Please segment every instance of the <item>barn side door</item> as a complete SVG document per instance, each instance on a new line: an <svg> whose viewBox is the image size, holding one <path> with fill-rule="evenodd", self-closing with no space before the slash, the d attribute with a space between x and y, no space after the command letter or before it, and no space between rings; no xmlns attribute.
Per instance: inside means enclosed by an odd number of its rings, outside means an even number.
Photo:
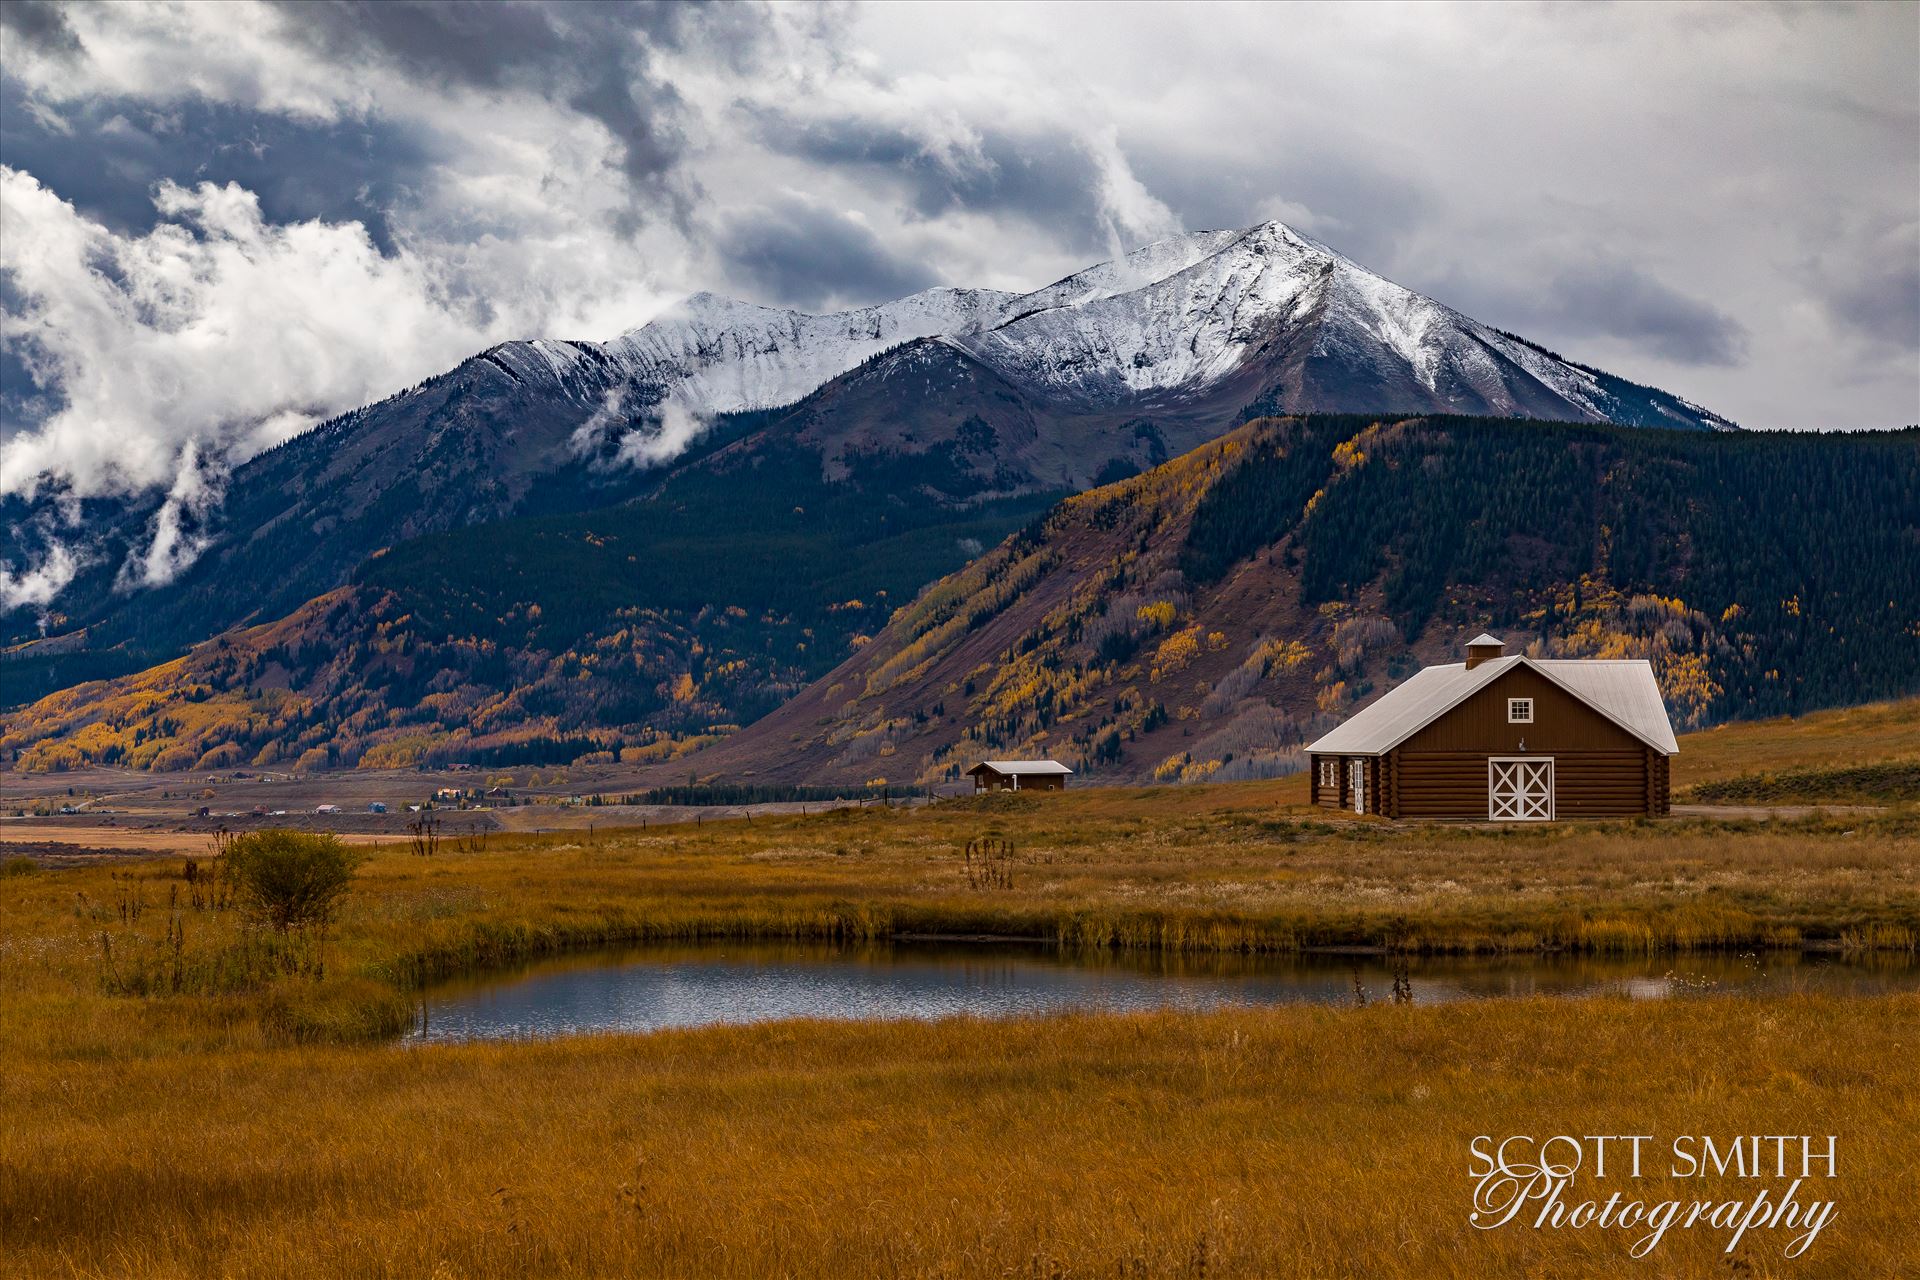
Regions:
<svg viewBox="0 0 1920 1280"><path fill-rule="evenodd" d="M1493 821L1551 821L1555 818L1554 763L1552 758L1527 757L1523 758L1489 758L1489 819Z"/></svg>

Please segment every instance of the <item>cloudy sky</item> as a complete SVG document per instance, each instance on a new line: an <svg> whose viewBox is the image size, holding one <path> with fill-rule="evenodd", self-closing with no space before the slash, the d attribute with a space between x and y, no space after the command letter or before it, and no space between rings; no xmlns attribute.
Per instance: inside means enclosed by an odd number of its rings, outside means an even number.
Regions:
<svg viewBox="0 0 1920 1280"><path fill-rule="evenodd" d="M1845 428L1920 423L1920 6L1304 6L461 4L87 4L10 0L0 7L0 414L0 493L102 493L179 484L195 459L234 459L512 336L611 337L698 288L811 311L871 303L942 282L1023 290L1162 235L1280 218L1403 284L1588 363L1677 392L1752 427Z"/></svg>

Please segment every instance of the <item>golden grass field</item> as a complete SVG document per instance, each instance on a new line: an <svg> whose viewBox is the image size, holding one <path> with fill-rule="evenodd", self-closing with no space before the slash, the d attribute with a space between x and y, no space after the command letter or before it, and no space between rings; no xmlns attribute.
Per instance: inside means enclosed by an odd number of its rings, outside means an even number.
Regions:
<svg viewBox="0 0 1920 1280"><path fill-rule="evenodd" d="M1680 753L1673 758L1672 784L1677 791L1706 782L1798 767L1920 759L1920 697L1812 713L1799 718L1730 723L1680 737Z"/></svg>
<svg viewBox="0 0 1920 1280"><path fill-rule="evenodd" d="M0 1157L0 1272L21 1276L940 1276L1095 1277L1902 1276L1913 1263L1912 1173L1920 1164L1920 997L1871 1000L1534 1001L1434 1008L1317 1009L873 1025L803 1022L537 1044L130 1054L107 1060L9 1056ZM1838 1133L1837 1218L1802 1261L1784 1262L1774 1241L1744 1245L1731 1268L1718 1235L1672 1232L1653 1261L1631 1264L1617 1234L1469 1229L1468 1146L1475 1134L1648 1133ZM1662 1196L1746 1197L1753 1184L1650 1181Z"/></svg>
<svg viewBox="0 0 1920 1280"><path fill-rule="evenodd" d="M417 983L601 942L707 936L868 939L909 932L1027 934L1081 946L1240 949L1362 944L1433 950L1577 949L1645 955L1690 948L1819 945L1909 956L1920 938L1920 819L1911 808L1770 822L1679 820L1516 829L1392 824L1289 807L1296 780L1203 787L1098 790L636 831L493 836L420 859L395 846L372 852L323 947L266 943L174 856L49 869L0 864L0 1276L1272 1276L1896 1276L1920 1257L1911 1193L1920 1145L1920 996L1554 1000L878 1024L799 1022L537 1043L403 1047L382 1039L408 1019ZM1743 1248L1731 1266L1714 1235L1675 1233L1652 1263L1630 1263L1618 1234L1469 1229L1468 1141L1478 1133L1839 1133L1838 1217L1806 1259L1784 1262L1773 1242ZM991 830L1015 843L1012 887L970 888L961 855L968 839ZM1662 1193L1751 1195L1731 1180ZM1724 753L1735 774L1762 758L1752 743ZM303 972L273 976L288 951Z"/></svg>

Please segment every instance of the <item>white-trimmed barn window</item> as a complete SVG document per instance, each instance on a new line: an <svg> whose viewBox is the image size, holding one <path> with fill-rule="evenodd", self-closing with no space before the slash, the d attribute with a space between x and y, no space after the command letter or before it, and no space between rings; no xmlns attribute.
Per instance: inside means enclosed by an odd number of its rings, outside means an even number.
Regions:
<svg viewBox="0 0 1920 1280"><path fill-rule="evenodd" d="M1508 714L1509 724L1530 724L1534 722L1534 701L1530 698L1509 698L1508 703Z"/></svg>
<svg viewBox="0 0 1920 1280"><path fill-rule="evenodd" d="M1320 765L1320 786L1325 787L1333 787L1337 785L1338 774L1337 763L1332 760L1321 760Z"/></svg>

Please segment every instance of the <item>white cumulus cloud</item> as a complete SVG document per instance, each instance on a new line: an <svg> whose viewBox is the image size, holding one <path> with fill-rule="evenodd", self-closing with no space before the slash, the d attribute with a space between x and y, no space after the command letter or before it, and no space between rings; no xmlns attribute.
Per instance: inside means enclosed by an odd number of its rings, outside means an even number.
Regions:
<svg viewBox="0 0 1920 1280"><path fill-rule="evenodd" d="M163 220L145 235L121 235L87 218L27 173L0 167L0 263L13 293L5 318L5 340L39 385L54 390L61 407L33 427L11 431L0 449L0 492L30 496L44 483L86 496L175 484L184 474L249 454L320 420L443 369L491 339L491 328L451 295L439 267L405 250L383 257L359 223L266 223L255 196L237 186L159 184L153 197ZM190 468L180 466L186 448L194 450Z"/></svg>

